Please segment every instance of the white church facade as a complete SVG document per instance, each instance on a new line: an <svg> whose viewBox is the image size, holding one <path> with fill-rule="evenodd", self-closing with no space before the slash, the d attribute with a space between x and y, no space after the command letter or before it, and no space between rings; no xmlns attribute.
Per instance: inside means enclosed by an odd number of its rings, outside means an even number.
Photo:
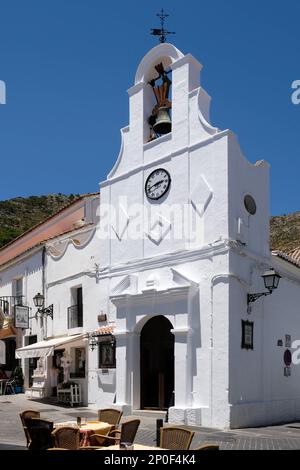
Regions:
<svg viewBox="0 0 300 470"><path fill-rule="evenodd" d="M138 66L133 86L129 90L129 125L121 130L121 150L116 163L105 181L100 184L99 220L89 228L95 230L85 243L62 250L57 243L50 254L42 282L49 302L54 304L53 322L47 319L52 328L36 339L45 342L64 336L73 336L85 350L85 373L82 383L85 403L101 407L112 406L122 409L127 416L138 410L169 410L169 422L225 429L260 425L300 419L300 366L292 363L293 346L300 337L300 264L295 254L271 253L269 244L269 165L263 161L252 164L243 156L236 136L229 130L222 131L212 126L209 115L210 98L200 84L201 64L189 54L185 56L171 44L164 43L152 49ZM84 296L87 300L82 327L69 332L64 319L68 305L65 301L65 288L71 289L85 286ZM262 276L272 269L282 278L271 294L255 299L250 294L267 293ZM108 357L106 366L98 358L104 339L109 337L115 359ZM99 346L92 350L87 339L96 330ZM2 260L0 250L0 276L3 280L8 269ZM20 358L28 331L23 331L18 349ZM7 283L0 282L0 297L8 294ZM36 293L36 284L29 292ZM159 76L163 83L157 86Z"/></svg>
<svg viewBox="0 0 300 470"><path fill-rule="evenodd" d="M277 256L271 256L269 245L269 165L262 161L252 165L243 156L236 137L230 130L221 131L211 125L209 116L210 98L200 85L199 78L202 66L193 56L183 54L170 44L160 44L145 56L138 67L134 85L129 91L130 123L122 132L122 144L119 157L113 169L101 186L101 205L107 205L108 211L118 214L114 219L103 209L100 219L100 234L109 234L100 247L102 273L100 277L101 300L109 298L110 317L116 319L117 357L116 380L116 405L131 413L134 409L164 407L171 401L169 412L170 421L218 428L241 427L299 418L300 369L297 365L290 368L284 362L285 338L296 340L300 333L300 319L298 306L300 273L298 267ZM155 103L150 83L157 77L156 65L161 64L172 73L172 132L149 141L149 116ZM258 300L248 308L247 294L265 291L261 275L272 267L282 276L278 289L270 296ZM148 181L154 180L151 190L160 192L161 184L155 185L157 169L162 182L167 174L170 180L166 193L154 200L149 193ZM253 332L253 344L241 343L245 334ZM135 207L143 206L147 216L136 218ZM136 239L132 236L138 229L141 235Z"/></svg>

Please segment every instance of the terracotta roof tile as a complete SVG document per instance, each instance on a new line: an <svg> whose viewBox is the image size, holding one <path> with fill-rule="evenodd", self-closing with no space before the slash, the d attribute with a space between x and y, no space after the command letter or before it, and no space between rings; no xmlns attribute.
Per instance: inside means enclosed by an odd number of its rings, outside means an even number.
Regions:
<svg viewBox="0 0 300 470"><path fill-rule="evenodd" d="M287 253L287 255L295 261L300 264L300 247L297 247L297 248Z"/></svg>
<svg viewBox="0 0 300 470"><path fill-rule="evenodd" d="M108 326L103 326L96 329L93 334L101 336L102 335L104 335L113 334L115 330L115 326L107 325Z"/></svg>
<svg viewBox="0 0 300 470"><path fill-rule="evenodd" d="M300 247L294 250L290 251L291 252L286 253L282 251L273 251L272 254L290 263L299 268L300 268Z"/></svg>

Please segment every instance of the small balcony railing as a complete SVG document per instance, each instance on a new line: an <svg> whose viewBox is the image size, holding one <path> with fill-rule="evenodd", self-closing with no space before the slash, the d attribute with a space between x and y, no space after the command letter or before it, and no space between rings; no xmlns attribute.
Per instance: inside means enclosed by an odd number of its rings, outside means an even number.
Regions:
<svg viewBox="0 0 300 470"><path fill-rule="evenodd" d="M12 317L14 313L14 307L24 305L24 296L0 296L0 308L5 316L10 317Z"/></svg>
<svg viewBox="0 0 300 470"><path fill-rule="evenodd" d="M84 326L83 325L83 306L81 305L73 305L75 306L70 306L68 309L68 329L76 328Z"/></svg>

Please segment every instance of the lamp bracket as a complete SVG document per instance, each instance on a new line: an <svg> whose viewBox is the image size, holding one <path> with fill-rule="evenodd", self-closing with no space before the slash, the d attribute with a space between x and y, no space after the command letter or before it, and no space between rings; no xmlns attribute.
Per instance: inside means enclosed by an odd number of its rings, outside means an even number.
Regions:
<svg viewBox="0 0 300 470"><path fill-rule="evenodd" d="M30 319L35 318L37 321L39 313L42 317L44 317L50 316L50 317L53 321L53 312L54 308L52 303L50 306L43 308L39 308L35 314L34 316L28 318Z"/></svg>
<svg viewBox="0 0 300 470"><path fill-rule="evenodd" d="M259 299L260 298L264 296L272 295L270 294L273 292L269 291L271 292L260 293L248 294L247 296L247 300L248 306L251 303L253 303Z"/></svg>
<svg viewBox="0 0 300 470"><path fill-rule="evenodd" d="M44 307L42 312L44 316L50 316L50 317L53 321L53 304L51 304L51 305L45 308Z"/></svg>
<svg viewBox="0 0 300 470"><path fill-rule="evenodd" d="M272 294L272 290L271 290L268 292L261 293L247 294L247 303L248 309L247 307L248 314L251 314L251 304L257 301L259 298L267 296Z"/></svg>

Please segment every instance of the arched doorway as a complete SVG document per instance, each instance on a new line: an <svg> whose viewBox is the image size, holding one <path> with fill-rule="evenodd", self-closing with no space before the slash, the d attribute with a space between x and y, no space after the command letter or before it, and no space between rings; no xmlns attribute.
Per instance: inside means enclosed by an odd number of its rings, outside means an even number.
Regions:
<svg viewBox="0 0 300 470"><path fill-rule="evenodd" d="M172 404L174 385L174 335L170 332L173 327L169 320L163 316L156 316L149 320L144 326L141 332L140 341L141 387L141 409L159 409L161 410L169 408Z"/></svg>

